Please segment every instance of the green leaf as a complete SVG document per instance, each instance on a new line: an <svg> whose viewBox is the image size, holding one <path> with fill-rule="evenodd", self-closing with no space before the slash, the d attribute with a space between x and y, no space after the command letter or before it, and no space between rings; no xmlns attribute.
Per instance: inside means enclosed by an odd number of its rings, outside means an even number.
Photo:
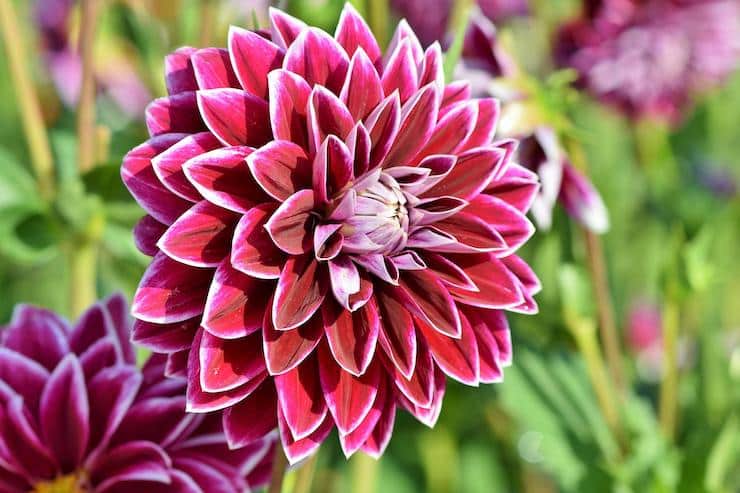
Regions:
<svg viewBox="0 0 740 493"><path fill-rule="evenodd" d="M708 459L704 486L710 491L721 491L729 486L725 480L730 471L740 463L740 425L737 415L734 415L727 420L720 433L711 451Z"/></svg>
<svg viewBox="0 0 740 493"><path fill-rule="evenodd" d="M16 160L12 154L3 148L0 148L0 211L10 206L17 207L25 205L30 210L39 208L42 202L33 178L31 174Z"/></svg>

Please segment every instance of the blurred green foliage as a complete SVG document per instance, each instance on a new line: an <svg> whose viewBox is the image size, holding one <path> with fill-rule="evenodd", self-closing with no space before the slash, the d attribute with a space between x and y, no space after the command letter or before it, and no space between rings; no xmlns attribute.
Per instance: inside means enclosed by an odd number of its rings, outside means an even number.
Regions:
<svg viewBox="0 0 740 493"><path fill-rule="evenodd" d="M539 295L540 315L511 317L515 356L503 383L474 390L450 383L439 424L432 432L400 412L393 440L375 474L377 486L363 485L369 491L404 493L427 491L435 493L540 492L730 493L740 490L740 293L740 204L737 193L728 196L714 192L701 177L708 173L721 174L736 185L740 179L740 75L717 91L701 96L693 113L674 131L652 123L633 124L584 96L557 109L570 120L584 149L591 176L609 208L611 231L603 237L616 313L624 343L629 310L636 300L647 299L659 306L668 300L680 306L679 331L685 352L681 360L678 395L678 427L673 441L661 434L657 417L659 384L641 375L634 355L623 343L629 386L617 399L623 435L616 437L605 421L566 315L574 309L579 317L594 318L583 267L585 255L581 234L562 212L557 211L552 232L539 232L523 252L541 278L545 290ZM49 204L40 199L30 167L8 73L0 59L0 254L0 323L8 320L16 302L32 302L66 313L69 303L67 253L76 248L92 217L102 217L105 225L98 244L98 293L102 296L118 290L131 296L148 261L133 246L131 229L142 213L119 182L119 163L125 151L147 138L141 119L130 121L109 100L98 101L98 122L110 134L106 160L83 177L77 177L74 111L60 104L39 57L29 57L51 137L59 185L58 199ZM100 39L124 43L153 94L162 94L162 56L181 44L200 45L203 34L203 1L185 0L169 3L133 0L110 2L102 20ZM535 1L535 17L514 22L507 30L528 70L544 78L552 71L547 42L555 25L574 11L575 1ZM346 463L335 439L322 448L314 492L360 491L352 476L362 458ZM210 31L213 43L223 45L229 23L253 26L255 18L264 22L264 11L254 13L241 2L205 2L218 7ZM291 0L282 4L308 22L332 30L342 4L339 0ZM18 1L28 50L37 49L37 40L26 2Z"/></svg>

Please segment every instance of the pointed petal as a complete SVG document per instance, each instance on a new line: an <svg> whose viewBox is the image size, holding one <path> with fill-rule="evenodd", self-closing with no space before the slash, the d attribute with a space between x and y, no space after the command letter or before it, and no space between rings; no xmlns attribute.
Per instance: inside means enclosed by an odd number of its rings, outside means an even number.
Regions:
<svg viewBox="0 0 740 493"><path fill-rule="evenodd" d="M348 310L350 309L349 298L360 290L360 274L354 262L347 256L342 256L329 261L329 278L334 296L341 306Z"/></svg>
<svg viewBox="0 0 740 493"><path fill-rule="evenodd" d="M490 224L480 217L469 213L466 211L458 213L453 217L436 222L433 226L444 233L451 235L457 240L458 244L445 247L436 248L435 251L460 252L473 252L494 251L498 254L506 250L507 245L503 237L494 229L494 225Z"/></svg>
<svg viewBox="0 0 740 493"><path fill-rule="evenodd" d="M312 214L316 205L314 192L310 190L302 190L295 193L279 206L266 223L265 228L276 245L287 254L298 255L308 252L312 246L311 234L315 218Z"/></svg>
<svg viewBox="0 0 740 493"><path fill-rule="evenodd" d="M407 165L430 138L436 124L439 105L439 95L436 88L432 83L423 88L404 104L402 111L402 121L393 145L384 161L388 166Z"/></svg>
<svg viewBox="0 0 740 493"><path fill-rule="evenodd" d="M93 377L88 383L89 395L95 396L90 402L90 445L96 451L100 451L106 447L134 401L142 382L142 373L133 366L117 366L102 370ZM95 455L93 451L90 455Z"/></svg>
<svg viewBox="0 0 740 493"><path fill-rule="evenodd" d="M598 234L603 234L609 230L609 219L607 209L597 190L590 181L567 162L563 169L563 179L560 191L559 199L568 214L589 229Z"/></svg>
<svg viewBox="0 0 740 493"><path fill-rule="evenodd" d="M268 142L272 137L269 121L269 109L267 101L241 90L230 88L205 90L198 92L198 106L204 121L212 133L225 145L245 145L253 147L258 147Z"/></svg>
<svg viewBox="0 0 740 493"><path fill-rule="evenodd" d="M401 103L405 103L416 93L419 88L418 83L418 69L414 59L413 51L410 41L404 39L392 53L383 71L382 78L382 85L384 94L391 94L396 91L398 91Z"/></svg>
<svg viewBox="0 0 740 493"><path fill-rule="evenodd" d="M204 131L206 127L198 111L196 93L192 91L156 99L147 106L145 119L148 131L152 137L169 133L194 133Z"/></svg>
<svg viewBox="0 0 740 493"><path fill-rule="evenodd" d="M216 267L229 253L229 249L237 216L233 213L205 201L201 201L195 205L170 226L156 245L168 256L181 263L195 267Z"/></svg>
<svg viewBox="0 0 740 493"><path fill-rule="evenodd" d="M250 336L231 340L224 339L211 335L208 331L204 331L202 337L199 350L200 372L200 382L202 389L206 392L225 392L241 386L263 373L266 369L262 349L261 338L260 334L254 334Z"/></svg>
<svg viewBox="0 0 740 493"><path fill-rule="evenodd" d="M226 339L235 339L244 337L260 329L269 297L271 287L269 283L246 275L232 267L229 259L224 259L218 267L214 275L206 301L202 323L207 332L215 336Z"/></svg>
<svg viewBox="0 0 740 493"><path fill-rule="evenodd" d="M315 317L297 329L289 330L279 330L275 328L268 310L265 314L265 321L263 325L264 341L264 352L268 370L271 375L277 375L290 371L302 362L307 356L311 354L323 336L323 326L319 317Z"/></svg>
<svg viewBox="0 0 740 493"><path fill-rule="evenodd" d="M424 192L423 196L427 197L444 196L454 196L469 201L475 198L491 181L503 163L504 154L499 148L485 147L472 150L460 155L455 166L438 184Z"/></svg>
<svg viewBox="0 0 740 493"><path fill-rule="evenodd" d="M196 202L202 199L199 193L187 179L183 170L184 164L192 158L220 147L220 143L209 132L202 132L184 138L151 160L152 165L157 176L164 185L175 194L192 202Z"/></svg>
<svg viewBox="0 0 740 493"><path fill-rule="evenodd" d="M145 215L142 219L138 221L134 228L133 234L136 247L139 251L148 256L154 256L159 250L157 243L168 227L149 215Z"/></svg>
<svg viewBox="0 0 740 493"><path fill-rule="evenodd" d="M274 377L280 409L292 436L298 440L308 437L321 425L327 413L327 409L319 379L319 371L315 358L308 358L298 366L287 372Z"/></svg>
<svg viewBox="0 0 740 493"><path fill-rule="evenodd" d="M282 47L286 48L294 43L301 31L308 27L306 24L300 20L287 14L279 9L270 7L269 12L271 27L271 38Z"/></svg>
<svg viewBox="0 0 740 493"><path fill-rule="evenodd" d="M250 276L263 279L276 279L280 276L281 267L284 262L284 254L275 245L264 227L272 213L276 210L278 204L270 203L265 203L250 209L240 220L234 232L231 255L231 263L234 268Z"/></svg>
<svg viewBox="0 0 740 493"><path fill-rule="evenodd" d="M281 410L279 408L278 413L278 421L280 436L283 448L289 463L294 465L305 459L317 451L320 446L327 437L333 428L333 422L330 416L327 415L323 421L314 432L302 439L296 439L293 437Z"/></svg>
<svg viewBox="0 0 740 493"><path fill-rule="evenodd" d="M450 377L466 385L478 386L480 379L480 360L475 335L466 317L462 314L461 319L462 324L461 337L456 339L448 337L438 332L421 320L416 319L416 325L425 338L436 363Z"/></svg>
<svg viewBox="0 0 740 493"><path fill-rule="evenodd" d="M323 344L318 348L319 371L321 386L325 400L340 433L347 434L357 428L368 414L376 397L381 375L380 368L377 363L371 364L363 375L355 376L345 371L334 361L333 356L327 345Z"/></svg>
<svg viewBox="0 0 740 493"><path fill-rule="evenodd" d="M0 347L0 382L8 386L16 393L23 398L23 400L28 407L35 410L38 406L43 388L50 375L49 371L36 361L13 350L4 347Z"/></svg>
<svg viewBox="0 0 740 493"><path fill-rule="evenodd" d="M387 97L375 108L365 120L365 127L367 128L372 146L370 154L369 167L371 169L381 164L386 157L392 146L396 140L399 130L401 121L401 109L400 100L398 94L394 93Z"/></svg>
<svg viewBox="0 0 740 493"><path fill-rule="evenodd" d="M223 418L223 428L230 448L240 448L264 437L277 427L277 396L273 382L266 381L253 392L248 398L224 411Z"/></svg>
<svg viewBox="0 0 740 493"><path fill-rule="evenodd" d="M53 452L63 470L73 470L80 465L87 447L90 432L89 423L89 401L83 373L78 360L74 355L67 355L53 372L48 380L41 396L40 413L39 422L45 441Z"/></svg>
<svg viewBox="0 0 740 493"><path fill-rule="evenodd" d="M41 365L49 371L53 370L57 365L70 351L67 336L69 328L66 322L60 317L51 311L23 304L15 307L10 325L3 328L0 338L3 346L27 357L34 362Z"/></svg>
<svg viewBox="0 0 740 493"><path fill-rule="evenodd" d="M374 300L371 300L361 308L353 313L333 303L325 303L322 307L323 322L329 347L336 361L344 370L356 376L363 375L372 360L375 350L380 328L380 319L377 305Z"/></svg>
<svg viewBox="0 0 740 493"><path fill-rule="evenodd" d="M438 121L429 141L414 159L418 162L428 156L438 154L455 154L458 149L463 145L473 130L477 119L478 106L475 101L469 101L457 105L442 117Z"/></svg>
<svg viewBox="0 0 740 493"><path fill-rule="evenodd" d="M165 57L165 78L168 94L172 95L184 92L197 90L198 88L190 57L197 49L189 47L182 47Z"/></svg>
<svg viewBox="0 0 740 493"><path fill-rule="evenodd" d="M348 2L344 8L340 17L335 33L335 37L339 43L351 58L359 49L365 52L373 64L379 60L382 54L378 43L368 25L352 5Z"/></svg>
<svg viewBox="0 0 740 493"><path fill-rule="evenodd" d="M281 203L300 190L311 188L311 166L304 151L300 146L288 141L279 140L271 142L252 153L247 159L247 163L254 178L263 190L272 197Z"/></svg>
<svg viewBox="0 0 740 493"><path fill-rule="evenodd" d="M133 315L142 320L155 323L172 323L186 320L203 313L204 301L212 276L212 270L199 269L187 266L170 259L162 253L158 253L154 258L144 274L135 295L131 310Z"/></svg>
<svg viewBox="0 0 740 493"><path fill-rule="evenodd" d="M480 307L497 309L514 307L525 301L518 280L503 263L491 253L483 253L479 254L461 255L452 254L447 257L464 270L479 289L478 293L461 290L451 287L450 292L457 301L466 304Z"/></svg>
<svg viewBox="0 0 740 493"><path fill-rule="evenodd" d="M269 109L271 126L276 139L292 142L305 149L308 147L308 138L306 120L308 108L308 102L311 92L311 88L305 80L299 76L286 70L279 69L272 72L268 75Z"/></svg>
<svg viewBox="0 0 740 493"><path fill-rule="evenodd" d="M292 257L288 259L281 273L275 293L275 299L272 305L272 315L275 326L278 330L287 330L301 326L316 312L324 300L328 285L324 269L310 254L302 257Z"/></svg>
<svg viewBox="0 0 740 493"><path fill-rule="evenodd" d="M238 79L243 89L256 96L263 98L267 97L267 76L270 71L280 68L283 62L284 52L280 47L256 33L237 27L231 26L229 30L228 41L230 58Z"/></svg>
<svg viewBox="0 0 740 493"><path fill-rule="evenodd" d="M478 291L477 287L463 269L462 269L453 262L441 255L429 252L425 252L423 256L426 265L440 280L449 285L460 289L472 291Z"/></svg>
<svg viewBox="0 0 740 493"><path fill-rule="evenodd" d="M444 70L442 52L441 47L438 41L434 41L427 49L424 54L424 58L422 66L420 70L419 84L421 87L430 83L434 83L440 87L444 87Z"/></svg>
<svg viewBox="0 0 740 493"><path fill-rule="evenodd" d="M330 197L334 197L342 189L354 178L352 156L346 145L334 135L330 135L323 142L314 160L313 167L313 189L317 194L317 199L321 202L326 203Z"/></svg>
<svg viewBox="0 0 740 493"><path fill-rule="evenodd" d="M346 106L338 97L322 86L315 86L309 99L308 116L309 145L312 151L318 151L328 135L334 135L343 141L354 127L355 121Z"/></svg>
<svg viewBox="0 0 740 493"><path fill-rule="evenodd" d="M383 99L383 89L379 76L375 67L364 50L358 50L354 55L351 60L346 79L342 88L340 95L341 100L345 103L355 121L363 120Z"/></svg>
<svg viewBox="0 0 740 493"><path fill-rule="evenodd" d="M471 202L466 211L478 217L491 226L501 235L507 246L506 250L496 254L500 256L508 255L515 251L530 239L535 231L534 225L528 220L526 216L514 207L495 197L482 193Z"/></svg>
<svg viewBox="0 0 740 493"><path fill-rule="evenodd" d="M189 348L191 344L200 322L200 317L171 324L156 324L139 320L135 320L132 330L131 339L135 344L141 345L153 351L163 353L170 353L184 350Z"/></svg>
<svg viewBox="0 0 740 493"><path fill-rule="evenodd" d="M478 147L488 146L493 142L500 113L500 105L499 101L493 98L483 98L475 101L478 107L477 116L474 127L472 131L466 140L460 151L472 149Z"/></svg>
<svg viewBox="0 0 740 493"><path fill-rule="evenodd" d="M400 277L400 285L413 301L415 310L430 326L441 333L450 337L459 337L461 329L460 317L455 302L442 282L427 270L407 271Z"/></svg>
<svg viewBox="0 0 740 493"><path fill-rule="evenodd" d="M287 48L283 68L299 75L312 87L316 85L325 87L336 94L339 93L346 74L349 63L349 58L345 50L330 36L317 28L309 28L302 31L291 45Z"/></svg>
<svg viewBox="0 0 740 493"><path fill-rule="evenodd" d="M488 194L496 197L510 204L515 207L521 212L526 213L530 208L537 195L539 188L538 178L535 174L523 167L515 164L510 164L503 176L492 181L485 191Z"/></svg>
<svg viewBox="0 0 740 493"><path fill-rule="evenodd" d="M374 429L364 444L362 445L361 450L377 460L384 452L391 438L395 420L396 408L395 399L393 393L389 389L386 393L386 400L382 411Z"/></svg>
<svg viewBox="0 0 740 493"><path fill-rule="evenodd" d="M221 88L239 88L239 82L232 68L228 51L220 48L204 48L196 51L191 58L196 79L200 90L205 90Z"/></svg>
<svg viewBox="0 0 740 493"><path fill-rule="evenodd" d="M340 444L345 455L348 458L360 449L361 446L369 439L377 424L388 401L387 395L389 391L387 385L384 380L381 380L376 397L370 410L367 415L357 427L353 431L348 434L339 433Z"/></svg>
<svg viewBox="0 0 740 493"><path fill-rule="evenodd" d="M399 289L385 286L381 289L375 290L382 323L379 335L379 342L384 351L405 378L409 378L413 374L416 358L417 348L416 333L412 318L407 307L412 303L404 292Z"/></svg>

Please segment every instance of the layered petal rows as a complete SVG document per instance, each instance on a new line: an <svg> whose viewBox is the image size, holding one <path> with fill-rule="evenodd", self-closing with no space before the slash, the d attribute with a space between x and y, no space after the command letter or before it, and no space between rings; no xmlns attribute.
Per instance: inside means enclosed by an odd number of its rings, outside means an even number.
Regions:
<svg viewBox="0 0 740 493"><path fill-rule="evenodd" d="M146 114L151 139L127 154L121 171L125 184L148 214L136 229L137 245L153 258L134 298L134 340L168 356L169 372L188 377L187 406L194 414L224 409L223 422L230 444L236 448L277 428L291 463L309 456L336 426L345 454L361 450L379 457L390 439L398 406L432 427L440 412L447 376L469 385L499 381L512 356L505 310L532 313L538 310L532 296L541 288L535 274L515 252L535 230L525 216L539 187L536 175L511 161L516 141L494 141L499 104L494 99L471 99L467 83L445 85L439 44L423 49L412 30L402 21L385 55L361 17L349 6L344 10L334 37L272 9L270 33L231 28L227 49L180 49L168 57L166 79L170 95L151 104Z"/></svg>
<svg viewBox="0 0 740 493"><path fill-rule="evenodd" d="M134 351L129 339L128 307L122 297L116 296L89 309L73 327L50 311L22 305L17 308L10 324L0 332L0 489L3 493L52 492L101 493L168 492L172 493L243 492L264 485L269 478L275 435L265 435L239 449L229 451L219 415L194 415L185 413L185 379L165 377L167 361L161 354L150 358L141 369L137 368Z"/></svg>

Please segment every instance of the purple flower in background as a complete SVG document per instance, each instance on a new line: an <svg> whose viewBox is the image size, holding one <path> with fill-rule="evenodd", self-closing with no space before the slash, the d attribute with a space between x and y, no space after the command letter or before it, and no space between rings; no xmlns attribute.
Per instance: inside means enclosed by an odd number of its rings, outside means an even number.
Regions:
<svg viewBox="0 0 740 493"><path fill-rule="evenodd" d="M77 0L36 0L34 7L34 17L40 33L42 53L52 80L63 103L68 106L75 106L79 97L82 73L82 62L70 31L71 19ZM151 98L150 92L138 76L135 66L124 57L108 53L106 57L100 59L97 64L98 71L96 77L99 89L104 93L127 115L132 118L139 116Z"/></svg>
<svg viewBox="0 0 740 493"><path fill-rule="evenodd" d="M605 0L590 2L584 17L564 27L560 34L555 56L562 65L576 69L581 77L580 84L602 100L619 108L632 118L647 116L663 118L674 122L679 120L693 93L719 83L739 66L740 58L740 4L735 0Z"/></svg>
<svg viewBox="0 0 740 493"><path fill-rule="evenodd" d="M429 45L436 41L444 42L448 35L447 31L453 4L453 0L392 0L391 4L395 12L406 19L424 46ZM481 14L487 17L490 21L498 23L505 21L512 17L529 14L528 0L478 0L477 3Z"/></svg>
<svg viewBox="0 0 740 493"><path fill-rule="evenodd" d="M146 115L152 139L127 154L121 171L125 184L148 213L135 232L141 250L154 257L134 298L135 340L163 354L189 378L188 405L193 413L224 409L224 428L233 445L279 428L286 453L292 463L312 454L336 425L344 452L348 456L360 449L377 458L389 442L398 405L431 427L439 416L447 376L470 385L499 381L512 356L505 310L534 313L539 281L525 262L514 253L535 231L525 215L538 188L535 174L509 161L516 142L493 140L499 105L493 98L471 99L467 82L445 85L439 44L424 49L405 21L400 24L385 56L362 18L347 5L334 37L273 9L269 36L232 27L228 49L180 49L166 59L169 96L151 103Z"/></svg>
<svg viewBox="0 0 740 493"><path fill-rule="evenodd" d="M234 451L228 449L218 416L185 414L185 379L165 377L166 358L154 356L140 369L136 367L134 350L128 340L129 326L126 302L122 297L116 296L87 310L74 327L48 310L23 305L16 308L11 323L0 332L0 490L4 493L160 493L243 492L266 483L269 477L274 436L260 440Z"/></svg>

